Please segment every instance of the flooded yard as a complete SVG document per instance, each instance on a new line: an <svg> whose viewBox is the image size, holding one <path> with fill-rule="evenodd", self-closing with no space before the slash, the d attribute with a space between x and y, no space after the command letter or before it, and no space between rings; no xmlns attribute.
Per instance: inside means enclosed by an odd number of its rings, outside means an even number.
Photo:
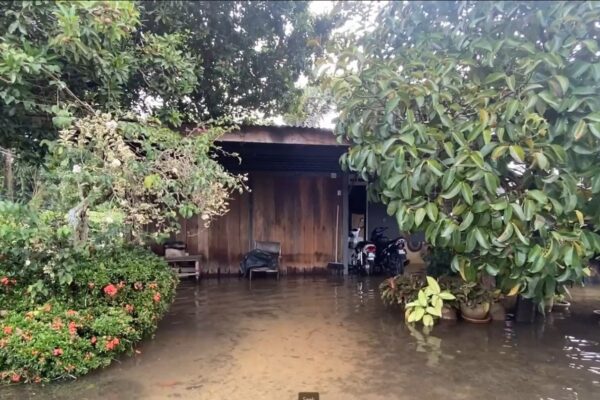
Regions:
<svg viewBox="0 0 600 400"><path fill-rule="evenodd" d="M377 287L381 279L319 278L262 279L251 282L234 279L202 281L199 285L187 282L180 284L177 300L161 324L154 340L147 340L139 346L140 353L74 382L40 386L23 386L0 389L0 399L173 399L242 400L253 399L296 400L299 392L319 392L321 400L440 399L594 399L600 392L600 320L592 316L592 309L600 307L600 290L593 288L575 290L570 315L551 313L544 323L529 324L497 323L474 325L462 322L437 325L430 336L407 329L399 310L384 307L380 301Z"/></svg>

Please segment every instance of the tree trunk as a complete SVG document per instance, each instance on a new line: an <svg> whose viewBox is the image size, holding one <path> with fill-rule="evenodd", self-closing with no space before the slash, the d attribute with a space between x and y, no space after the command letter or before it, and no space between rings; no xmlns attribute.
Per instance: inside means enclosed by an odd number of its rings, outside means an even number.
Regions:
<svg viewBox="0 0 600 400"><path fill-rule="evenodd" d="M4 188L6 196L10 201L14 200L14 183L13 164L14 158L11 152L5 149L1 149L4 156Z"/></svg>

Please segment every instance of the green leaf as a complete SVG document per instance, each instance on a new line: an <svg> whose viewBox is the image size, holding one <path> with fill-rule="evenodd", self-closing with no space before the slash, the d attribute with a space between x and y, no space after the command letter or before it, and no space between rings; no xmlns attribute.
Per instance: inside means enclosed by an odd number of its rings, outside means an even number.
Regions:
<svg viewBox="0 0 600 400"><path fill-rule="evenodd" d="M497 276L499 272L499 268L495 267L488 263L488 264L485 265L485 269L488 274L492 276Z"/></svg>
<svg viewBox="0 0 600 400"><path fill-rule="evenodd" d="M560 105L558 101L555 96L548 91L543 91L538 94L538 96L554 109L559 109Z"/></svg>
<svg viewBox="0 0 600 400"><path fill-rule="evenodd" d="M548 200L548 199L547 195L543 192L539 190L528 190L526 195L530 198L534 199L536 201L541 204L545 204Z"/></svg>
<svg viewBox="0 0 600 400"><path fill-rule="evenodd" d="M420 208L416 210L415 215L415 226L418 227L420 226L423 221L423 220L426 215L426 209L424 208Z"/></svg>
<svg viewBox="0 0 600 400"><path fill-rule="evenodd" d="M429 168L435 175L439 177L444 176L444 173L441 171L442 167L440 163L436 160L432 159L427 160L427 162Z"/></svg>
<svg viewBox="0 0 600 400"><path fill-rule="evenodd" d="M475 229L474 227L475 237L475 238L479 244L479 245L485 249L489 249L489 244L487 240L484 236L481 230L477 227Z"/></svg>
<svg viewBox="0 0 600 400"><path fill-rule="evenodd" d="M449 222L443 232L441 236L445 238L450 238L453 232L457 230L457 225L452 222Z"/></svg>
<svg viewBox="0 0 600 400"><path fill-rule="evenodd" d="M569 82L568 78L565 77L560 75L556 75L553 77L559 84L562 92L561 95L564 95L567 91L569 87Z"/></svg>
<svg viewBox="0 0 600 400"><path fill-rule="evenodd" d="M592 193L594 193L595 194L600 192L600 174L596 174L592 179Z"/></svg>
<svg viewBox="0 0 600 400"><path fill-rule="evenodd" d="M472 205L473 203L473 193L471 188L470 185L465 182L464 181L461 185L461 190L463 199L464 199L467 204Z"/></svg>
<svg viewBox="0 0 600 400"><path fill-rule="evenodd" d="M576 141L580 140L586 133L587 131L587 126L586 122L582 119L574 126L572 133L572 134Z"/></svg>
<svg viewBox="0 0 600 400"><path fill-rule="evenodd" d="M442 179L442 190L446 190L454 183L455 179L455 173L456 169L454 168L449 168L445 173Z"/></svg>
<svg viewBox="0 0 600 400"><path fill-rule="evenodd" d="M492 83L498 80L502 79L506 77L506 74L501 72L495 72L497 73L493 73L487 76L484 82L485 83L487 84Z"/></svg>
<svg viewBox="0 0 600 400"><path fill-rule="evenodd" d="M510 239L514 231L512 223L508 223L502 233L497 239L500 242L505 242Z"/></svg>
<svg viewBox="0 0 600 400"><path fill-rule="evenodd" d="M514 99L510 100L508 104L505 112L504 115L505 120L509 120L515 115L520 103L518 100Z"/></svg>
<svg viewBox="0 0 600 400"><path fill-rule="evenodd" d="M434 325L434 321L431 315L425 314L422 319L423 319L423 325L427 327L430 327Z"/></svg>
<svg viewBox="0 0 600 400"><path fill-rule="evenodd" d="M600 123L591 123L587 125L591 133L598 139L600 139Z"/></svg>
<svg viewBox="0 0 600 400"><path fill-rule="evenodd" d="M426 276L426 278L428 285L431 289L433 294L439 294L441 291L440 287L437 281L437 280L430 276Z"/></svg>
<svg viewBox="0 0 600 400"><path fill-rule="evenodd" d="M585 116L584 119L594 122L600 122L600 111L596 111L598 112L593 112Z"/></svg>
<svg viewBox="0 0 600 400"><path fill-rule="evenodd" d="M508 146L502 145L495 148L491 155L492 159L496 161L497 160L505 154L508 149Z"/></svg>
<svg viewBox="0 0 600 400"><path fill-rule="evenodd" d="M438 217L438 208L436 204L431 202L426 205L426 210L428 218L433 222L436 222Z"/></svg>
<svg viewBox="0 0 600 400"><path fill-rule="evenodd" d="M474 219L474 217L473 213L469 211L465 216L463 219L463 220L459 226L459 231L464 231L470 226Z"/></svg>
<svg viewBox="0 0 600 400"><path fill-rule="evenodd" d="M443 316L442 315L441 310L439 310L433 307L428 307L427 306L426 311L429 315L433 315L439 317Z"/></svg>
<svg viewBox="0 0 600 400"><path fill-rule="evenodd" d="M418 292L418 296L417 301L418 301L420 306L425 307L429 304L428 303L427 297L422 289Z"/></svg>
<svg viewBox="0 0 600 400"><path fill-rule="evenodd" d="M522 221L526 221L526 218L523 210L521 205L516 203L512 203L510 204L517 217Z"/></svg>
<svg viewBox="0 0 600 400"><path fill-rule="evenodd" d="M397 185L404 177L404 175L400 174L394 174L396 175L392 175L386 182L387 187L393 190Z"/></svg>
<svg viewBox="0 0 600 400"><path fill-rule="evenodd" d="M524 237L524 236L519 229L514 223L510 223L513 225L514 232L522 243L526 245L529 245L529 240Z"/></svg>
<svg viewBox="0 0 600 400"><path fill-rule="evenodd" d="M507 76L506 79L507 86L508 86L510 90L514 92L515 90L515 79L514 75L510 75L512 76Z"/></svg>
<svg viewBox="0 0 600 400"><path fill-rule="evenodd" d="M448 192L441 195L442 198L447 199L451 199L457 196L461 190L462 184L458 182L456 182L454 186Z"/></svg>
<svg viewBox="0 0 600 400"><path fill-rule="evenodd" d="M520 163L524 162L525 156L525 155L524 151L522 147L517 145L510 145L509 150L510 154L513 159L514 160Z"/></svg>
<svg viewBox="0 0 600 400"><path fill-rule="evenodd" d="M398 96L388 101L385 108L385 114L389 114L393 112L397 107L402 97Z"/></svg>
<svg viewBox="0 0 600 400"><path fill-rule="evenodd" d="M499 180L497 176L491 173L487 172L486 172L484 176L484 180L486 188L490 193L495 195L497 193L497 189L499 185Z"/></svg>
<svg viewBox="0 0 600 400"><path fill-rule="evenodd" d="M508 201L503 199L493 203L489 204L489 207L496 211L501 211L507 208L508 206Z"/></svg>
<svg viewBox="0 0 600 400"><path fill-rule="evenodd" d="M444 300L454 300L457 298L451 293L446 291L439 293L439 297Z"/></svg>
<svg viewBox="0 0 600 400"><path fill-rule="evenodd" d="M479 110L479 114L480 122L486 127L490 119L489 114L485 109L481 109Z"/></svg>

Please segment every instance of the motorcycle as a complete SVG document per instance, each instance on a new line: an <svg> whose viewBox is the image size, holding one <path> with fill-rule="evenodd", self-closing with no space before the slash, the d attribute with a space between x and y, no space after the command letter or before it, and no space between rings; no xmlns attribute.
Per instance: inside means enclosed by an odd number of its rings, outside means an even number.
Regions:
<svg viewBox="0 0 600 400"><path fill-rule="evenodd" d="M403 275L405 266L410 262L407 258L406 246L407 242L403 237L399 237L393 240L390 240L383 234L387 227L378 227L373 230L370 239L375 245L378 251L377 251L375 263L382 270L389 275Z"/></svg>
<svg viewBox="0 0 600 400"><path fill-rule="evenodd" d="M369 241L358 241L359 229L353 229L350 234L349 239L349 247L354 250L351 254L350 259L350 268L353 273L360 274L369 275L373 274L375 268L376 252L376 245Z"/></svg>

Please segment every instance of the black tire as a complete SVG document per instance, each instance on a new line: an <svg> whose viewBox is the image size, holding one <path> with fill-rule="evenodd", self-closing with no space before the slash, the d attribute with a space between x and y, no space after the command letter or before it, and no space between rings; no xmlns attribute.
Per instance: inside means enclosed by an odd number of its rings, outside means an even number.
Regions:
<svg viewBox="0 0 600 400"><path fill-rule="evenodd" d="M374 261L367 261L368 269L366 272L367 276L369 276L373 274L374 273L375 263Z"/></svg>
<svg viewBox="0 0 600 400"><path fill-rule="evenodd" d="M409 236L406 240L406 244L409 250L414 253L420 251L423 247L424 242L421 240L416 240L416 238L413 238Z"/></svg>

